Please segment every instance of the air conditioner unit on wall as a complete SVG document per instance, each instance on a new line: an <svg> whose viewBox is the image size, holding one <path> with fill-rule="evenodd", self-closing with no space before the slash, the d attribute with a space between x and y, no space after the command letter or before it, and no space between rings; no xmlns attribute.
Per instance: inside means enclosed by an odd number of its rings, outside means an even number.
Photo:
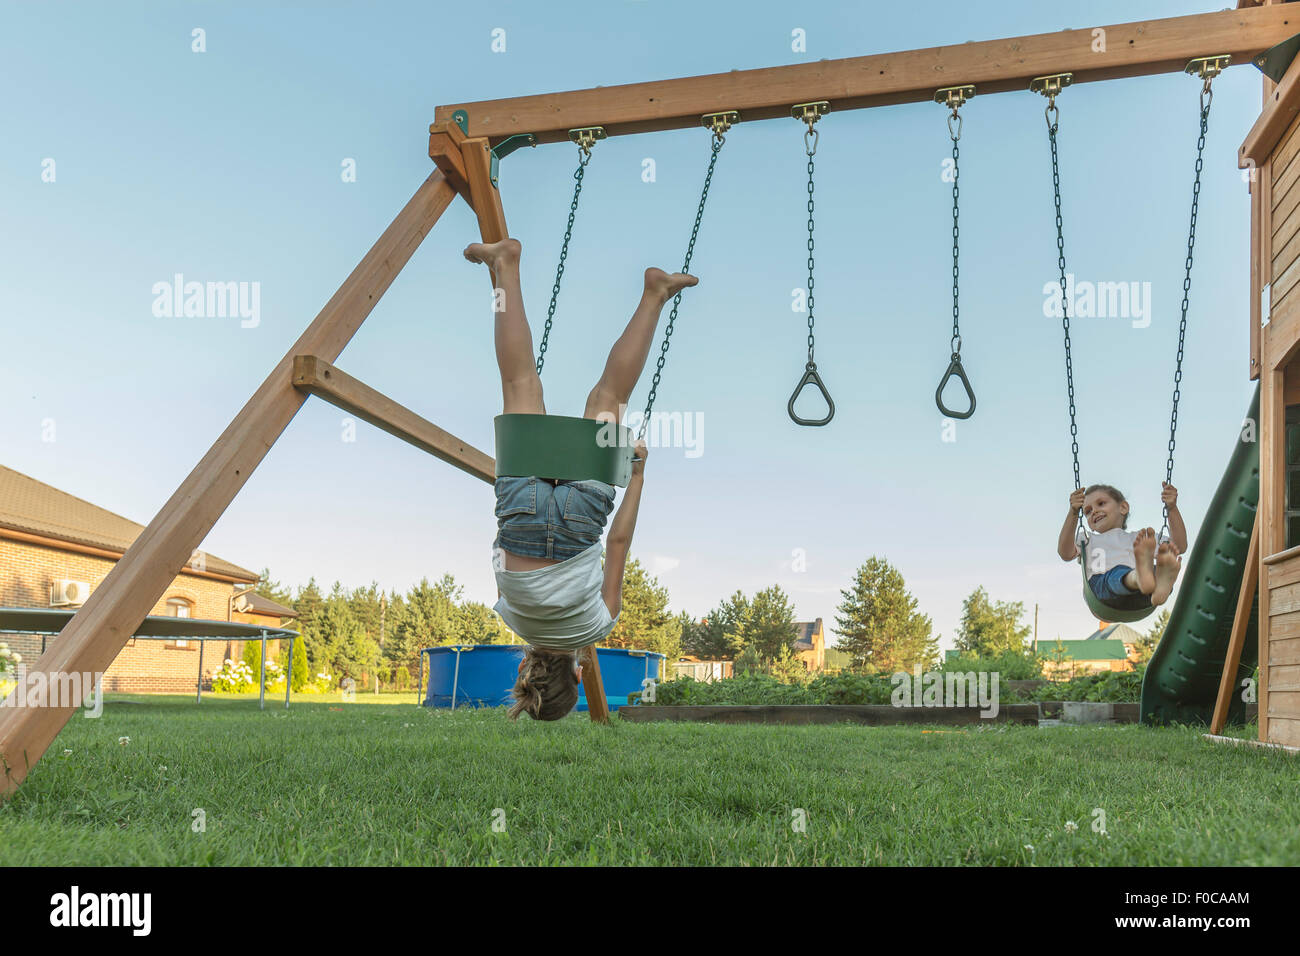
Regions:
<svg viewBox="0 0 1300 956"><path fill-rule="evenodd" d="M90 592L90 586L87 582L68 579L56 579L52 584L50 602L51 606L59 606L80 605L84 604Z"/></svg>

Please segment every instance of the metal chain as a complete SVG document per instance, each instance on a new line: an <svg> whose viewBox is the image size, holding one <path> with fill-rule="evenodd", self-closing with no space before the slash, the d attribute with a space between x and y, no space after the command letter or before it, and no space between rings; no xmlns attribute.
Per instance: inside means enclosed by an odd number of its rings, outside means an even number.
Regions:
<svg viewBox="0 0 1300 956"><path fill-rule="evenodd" d="M1166 483L1172 483L1178 412L1186 330L1187 326L1196 229L1203 162L1203 155L1208 129L1208 121L1212 99L1211 81L1207 78L1202 89L1200 100L1200 120L1186 257L1173 393L1168 454L1166 465ZM1168 505L1163 507L1162 538L1168 530Z"/></svg>
<svg viewBox="0 0 1300 956"><path fill-rule="evenodd" d="M536 361L536 371L539 376L542 370L551 332L563 275L577 210L586 166L591 156L591 149L586 146L580 146L578 166L574 173L575 185L558 264L543 332Z"/></svg>
<svg viewBox="0 0 1300 956"><path fill-rule="evenodd" d="M1073 379L1072 358L1067 293L1066 263L1064 249L1057 133L1059 124L1059 108L1055 105L1053 96L1049 101L1045 114L1049 135L1051 154L1057 239L1059 278L1061 297L1062 318L1073 465L1074 489L1081 486L1076 402ZM1079 526L1083 527L1083 519L1081 511L1078 516Z"/></svg>
<svg viewBox="0 0 1300 956"><path fill-rule="evenodd" d="M808 157L807 166L808 179L807 190L808 195L807 204L808 217L807 222L808 235L807 244L808 257L807 262L808 273L807 286L808 330L808 363L813 366L815 341L814 334L814 232L814 159L820 134L810 125L804 137L806 153Z"/></svg>
<svg viewBox="0 0 1300 956"><path fill-rule="evenodd" d="M953 287L953 325L951 347L954 359L960 356L961 340L959 325L959 199L958 168L959 152L958 141L960 137L960 117L955 107L949 120L950 135L952 139L953 181L953 225L952 229L953 241L952 265ZM958 127L953 131L952 118L958 119Z"/></svg>
<svg viewBox="0 0 1300 956"><path fill-rule="evenodd" d="M674 297L672 306L662 342L644 412L637 436L638 441L644 438L650 419L675 323L684 290L679 290ZM686 273L689 269L701 224L706 201L720 150L725 141L725 136L720 132L715 132L711 145L711 155L683 265L681 272Z"/></svg>

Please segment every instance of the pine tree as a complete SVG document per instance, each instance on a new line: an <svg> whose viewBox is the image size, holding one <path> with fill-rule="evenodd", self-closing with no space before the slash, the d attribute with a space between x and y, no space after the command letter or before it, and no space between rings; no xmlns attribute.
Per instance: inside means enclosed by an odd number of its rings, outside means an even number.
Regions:
<svg viewBox="0 0 1300 956"><path fill-rule="evenodd" d="M706 660L719 660L732 659L743 647L740 631L742 620L749 606L749 600L738 590L729 598L724 600L688 633L692 642L687 646L689 653Z"/></svg>
<svg viewBox="0 0 1300 956"><path fill-rule="evenodd" d="M759 591L743 610L735 632L741 649L753 648L763 661L771 662L778 658L783 648L791 650L797 636L793 608L779 585L774 585L762 591Z"/></svg>
<svg viewBox="0 0 1300 956"><path fill-rule="evenodd" d="M839 636L836 648L849 654L855 667L868 667L883 673L911 670L915 665L930 667L938 658L937 638L933 637L931 619L917 611L917 601L906 591L902 575L884 559L873 556L857 569L850 589L841 591L843 600L837 609L836 631Z"/></svg>
<svg viewBox="0 0 1300 956"><path fill-rule="evenodd" d="M679 618L666 610L669 600L668 591L659 585L657 579L648 574L636 558L626 565L623 578L621 612L617 624L606 640L604 646L644 650L662 653L670 664L681 656L681 624Z"/></svg>

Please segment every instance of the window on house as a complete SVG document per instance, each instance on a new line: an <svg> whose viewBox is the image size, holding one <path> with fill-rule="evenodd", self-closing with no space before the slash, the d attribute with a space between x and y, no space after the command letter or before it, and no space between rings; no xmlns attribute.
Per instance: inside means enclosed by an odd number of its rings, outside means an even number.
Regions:
<svg viewBox="0 0 1300 956"><path fill-rule="evenodd" d="M1289 548L1300 544L1300 404L1286 407L1285 461L1286 473L1284 500L1285 532L1285 547Z"/></svg>
<svg viewBox="0 0 1300 956"><path fill-rule="evenodd" d="M192 603L184 598L169 598L166 603L168 616L187 619L192 617ZM171 642L171 646L180 647L188 647L188 640L179 639Z"/></svg>

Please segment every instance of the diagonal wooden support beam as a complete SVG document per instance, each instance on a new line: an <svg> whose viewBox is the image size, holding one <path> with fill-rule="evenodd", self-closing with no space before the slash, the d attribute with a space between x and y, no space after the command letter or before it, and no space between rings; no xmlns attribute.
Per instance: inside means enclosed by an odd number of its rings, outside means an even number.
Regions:
<svg viewBox="0 0 1300 956"><path fill-rule="evenodd" d="M310 353L331 361L336 358L457 194L442 174L436 170L421 186L327 304L178 489L95 590L32 670L56 677L65 673L103 673L193 554L308 396L290 382L293 357ZM0 794L12 793L39 759L79 705L27 707L0 710Z"/></svg>
<svg viewBox="0 0 1300 956"><path fill-rule="evenodd" d="M467 111L470 135L489 137L493 144L513 134L533 133L540 144L565 141L569 129L601 125L609 136L700 126L702 114L723 110L739 110L742 121L789 117L793 104L828 100L832 112L931 100L937 88L959 84L975 84L979 94L1026 90L1032 77L1070 71L1076 83L1182 71L1191 58L1228 53L1234 65L1248 64L1255 55L1300 32L1300 13L1290 3L1109 25L1083 25L1079 29L923 49L582 90L437 106L434 121L449 122L457 109Z"/></svg>
<svg viewBox="0 0 1300 956"><path fill-rule="evenodd" d="M495 464L493 458L435 425L388 397L338 369L317 355L300 355L295 357L293 365L293 383L295 387L325 400L402 440L488 483L495 483Z"/></svg>
<svg viewBox="0 0 1300 956"><path fill-rule="evenodd" d="M1218 693L1210 727L1210 734L1220 734L1226 723L1232 696L1236 691L1236 679L1250 619L1250 614L1259 581L1260 550L1260 514L1262 508L1257 511L1248 548L1241 586L1227 650Z"/></svg>

